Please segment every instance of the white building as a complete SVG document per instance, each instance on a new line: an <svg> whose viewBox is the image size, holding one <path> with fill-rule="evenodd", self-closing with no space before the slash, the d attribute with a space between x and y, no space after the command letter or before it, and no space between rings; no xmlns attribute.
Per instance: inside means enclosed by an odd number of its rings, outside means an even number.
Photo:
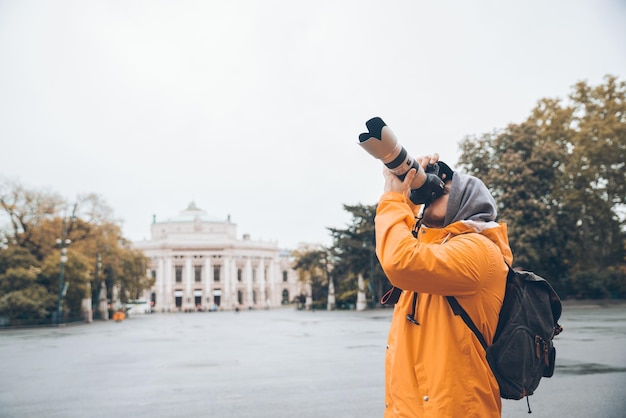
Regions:
<svg viewBox="0 0 626 418"><path fill-rule="evenodd" d="M276 242L253 241L247 234L241 239L237 238L236 225L229 220L212 220L193 203L175 218L158 223L154 218L151 227L151 239L134 243L135 248L142 250L151 260L151 274L156 280L151 292L155 312L221 309L242 309L276 307L292 301L302 290L295 271L291 268L292 262L290 252L279 249Z"/></svg>

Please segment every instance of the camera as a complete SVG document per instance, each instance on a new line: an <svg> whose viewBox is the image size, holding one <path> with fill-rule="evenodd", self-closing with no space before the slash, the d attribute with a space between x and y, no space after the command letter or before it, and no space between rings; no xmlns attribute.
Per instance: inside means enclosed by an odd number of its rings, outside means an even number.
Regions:
<svg viewBox="0 0 626 418"><path fill-rule="evenodd" d="M399 144L395 135L380 117L374 117L366 122L367 132L359 135L359 143L369 154L383 162L390 171L402 180L413 167L418 171L410 186L410 199L415 205L423 204L427 206L444 193L444 180L451 179L453 172L445 163L440 162L428 165L425 171L415 159L409 155L405 148Z"/></svg>

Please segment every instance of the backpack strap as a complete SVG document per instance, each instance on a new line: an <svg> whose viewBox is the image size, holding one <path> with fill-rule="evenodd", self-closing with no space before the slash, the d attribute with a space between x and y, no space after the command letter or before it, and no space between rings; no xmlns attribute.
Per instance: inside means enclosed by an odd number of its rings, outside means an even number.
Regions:
<svg viewBox="0 0 626 418"><path fill-rule="evenodd" d="M451 307L454 314L461 317L465 323L476 336L481 344L486 351L488 346L488 345L484 337L465 310L463 309L457 300L454 296L446 296L446 298Z"/></svg>
<svg viewBox="0 0 626 418"><path fill-rule="evenodd" d="M482 333L478 329L474 323L471 318L467 313L461 306L454 296L445 296L452 309L454 314L461 317L465 323L474 333L485 350L489 347ZM508 268L507 277L508 282L508 275L512 273L512 269L508 262L505 259L504 261Z"/></svg>

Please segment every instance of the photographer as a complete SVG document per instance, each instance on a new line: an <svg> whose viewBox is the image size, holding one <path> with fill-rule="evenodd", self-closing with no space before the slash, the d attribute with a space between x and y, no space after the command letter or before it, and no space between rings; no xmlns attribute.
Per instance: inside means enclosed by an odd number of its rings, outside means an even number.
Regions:
<svg viewBox="0 0 626 418"><path fill-rule="evenodd" d="M485 357L485 351L473 333L458 315L454 314L445 296L455 296L490 344L493 339L504 294L508 268L505 262L512 263L512 255L508 242L506 225L496 223L496 203L486 187L478 178L456 172L444 179L445 185L443 193L423 209L409 201L410 188L418 172L413 167L402 181L386 167L384 173L385 182L384 191L379 201L375 221L377 255L390 282L402 292L395 306L389 333L386 357L386 401L385 417L501 417L501 400L498 386ZM438 154L417 159L422 176L427 165L438 163Z"/></svg>

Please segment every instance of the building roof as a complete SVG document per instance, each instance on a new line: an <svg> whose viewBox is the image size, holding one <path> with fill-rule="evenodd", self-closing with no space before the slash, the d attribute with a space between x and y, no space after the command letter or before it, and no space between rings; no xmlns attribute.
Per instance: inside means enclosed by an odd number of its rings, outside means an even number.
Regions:
<svg viewBox="0 0 626 418"><path fill-rule="evenodd" d="M195 202L191 201L186 209L182 211L176 216L168 219L163 222L193 222L197 220L209 222L221 222L230 223L230 214L226 220L214 217L210 217L206 211L201 209L197 207Z"/></svg>

